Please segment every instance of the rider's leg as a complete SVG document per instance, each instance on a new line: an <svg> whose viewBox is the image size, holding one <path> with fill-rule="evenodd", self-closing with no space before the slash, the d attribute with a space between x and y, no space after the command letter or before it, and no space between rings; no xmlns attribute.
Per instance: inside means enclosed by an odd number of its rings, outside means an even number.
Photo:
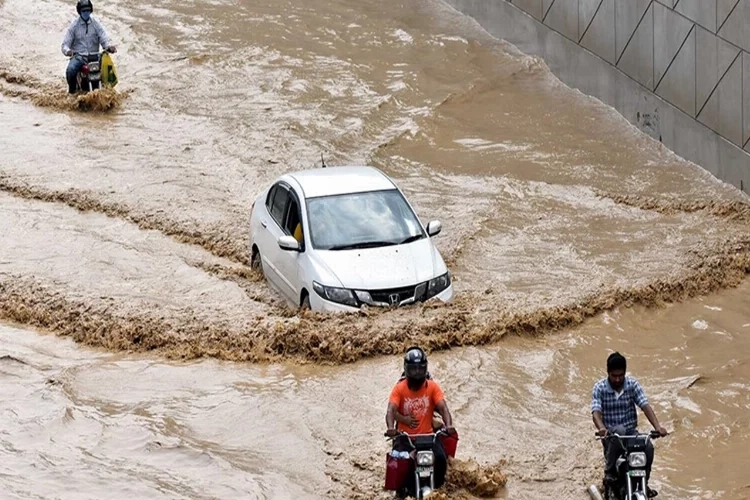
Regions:
<svg viewBox="0 0 750 500"><path fill-rule="evenodd" d="M650 440L644 451L646 452L646 487L650 490L652 489L648 485L648 481L651 477L651 466L654 465L654 444ZM654 493L653 491L648 492L650 495Z"/></svg>
<svg viewBox="0 0 750 500"><path fill-rule="evenodd" d="M650 478L654 457L654 448L653 443L649 441L649 442L644 451L645 451L647 459L646 472L647 483Z"/></svg>
<svg viewBox="0 0 750 500"><path fill-rule="evenodd" d="M415 495L412 475L407 476L406 482L397 491L397 498L404 498ZM404 436L396 436L393 441L393 450L400 452L405 451L410 452L412 449L408 439Z"/></svg>
<svg viewBox="0 0 750 500"><path fill-rule="evenodd" d="M400 498L415 497L416 495L414 472L413 466L411 466L411 473L407 475L405 482L399 492ZM410 443L409 439L406 436L400 435L393 440L393 449L400 452L412 452L414 449Z"/></svg>
<svg viewBox="0 0 750 500"><path fill-rule="evenodd" d="M77 74L81 69L84 64L84 61L78 57L72 57L69 62L68 66L66 70L66 77L69 89L70 95L75 93L77 84L76 79Z"/></svg>
<svg viewBox="0 0 750 500"><path fill-rule="evenodd" d="M443 486L447 470L447 457L440 439L436 439L433 447L434 459L434 484L435 488L439 488Z"/></svg>
<svg viewBox="0 0 750 500"><path fill-rule="evenodd" d="M604 450L606 463L605 470L605 475L613 478L617 478L616 463L617 459L622 455L624 448L618 439L614 438L609 438L604 441ZM626 435L626 429L622 426L616 426L608 430L610 434Z"/></svg>

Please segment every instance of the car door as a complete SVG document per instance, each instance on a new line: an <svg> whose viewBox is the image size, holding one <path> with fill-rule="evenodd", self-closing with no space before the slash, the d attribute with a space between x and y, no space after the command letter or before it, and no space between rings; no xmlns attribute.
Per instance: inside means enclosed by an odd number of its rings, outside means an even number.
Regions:
<svg viewBox="0 0 750 500"><path fill-rule="evenodd" d="M279 260L274 256L282 251L278 244L278 238L283 234L281 227L289 197L288 188L284 183L276 183L269 191L265 206L266 210L259 217L260 228L256 232L256 241L261 255L264 273L271 285L281 293L284 294L283 280L279 274L279 270L275 263Z"/></svg>
<svg viewBox="0 0 750 500"><path fill-rule="evenodd" d="M279 248L279 251L273 254L273 265L277 269L280 280L280 285L283 289L283 293L289 298L290 302L296 306L300 306L300 293L303 286L300 282L299 262L305 249L299 198L294 189L288 188L287 193L288 197L280 227L281 232L279 236L283 235L295 237L300 245L299 251L283 250Z"/></svg>

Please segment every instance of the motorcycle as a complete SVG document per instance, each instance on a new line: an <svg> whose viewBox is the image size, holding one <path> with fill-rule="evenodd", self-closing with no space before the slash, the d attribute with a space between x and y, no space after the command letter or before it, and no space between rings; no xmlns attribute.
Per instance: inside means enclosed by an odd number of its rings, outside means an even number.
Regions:
<svg viewBox="0 0 750 500"><path fill-rule="evenodd" d="M646 474L647 458L645 450L651 439L656 439L661 436L656 430L646 434L640 433L633 435L622 435L614 434L603 437L596 436L598 440L613 439L618 439L623 446L624 451L616 462L617 480L613 483L605 482L603 500L648 500L647 491Z"/></svg>
<svg viewBox="0 0 750 500"><path fill-rule="evenodd" d="M76 53L71 57L83 59L84 64L76 75L76 79L77 83L76 88L77 92L87 93L100 88L102 80L102 56L109 51L104 51L100 53ZM112 74L112 68L109 68L109 73Z"/></svg>
<svg viewBox="0 0 750 500"><path fill-rule="evenodd" d="M402 432L390 439L394 442L400 438L408 444L409 451L398 451L394 449L387 457L386 480L385 490L395 490L400 498L408 496L421 500L435 490L434 465L435 459L433 450L436 440L441 439L447 456L453 457L458 439L457 435L450 435L443 428L432 434L420 434L411 436Z"/></svg>

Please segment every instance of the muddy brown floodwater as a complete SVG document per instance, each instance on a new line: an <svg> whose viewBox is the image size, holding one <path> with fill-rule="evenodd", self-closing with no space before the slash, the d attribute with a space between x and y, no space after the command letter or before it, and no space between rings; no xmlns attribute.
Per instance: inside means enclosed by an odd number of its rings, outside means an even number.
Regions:
<svg viewBox="0 0 750 500"><path fill-rule="evenodd" d="M666 499L750 499L750 482L745 471L750 443L750 314L750 208L747 197L639 133L612 109L561 84L541 62L492 37L438 0L316 0L114 1L96 4L96 12L118 45L118 91L81 100L64 95L65 58L58 51L64 29L76 13L68 1L0 1L0 246L0 489L11 498L389 498L381 489L387 445L382 436L386 398L400 371L400 354L415 341L431 349L431 371L443 386L461 435L451 499L507 482L498 495L507 499L585 498L585 487L600 477L601 453L590 422L589 395L611 349L625 353L671 436L658 442L654 481ZM252 201L278 174L318 166L321 152L330 164L372 164L394 177L424 220L441 219L445 231L435 240L455 277L456 303L336 317L289 311L248 266L248 217Z"/></svg>

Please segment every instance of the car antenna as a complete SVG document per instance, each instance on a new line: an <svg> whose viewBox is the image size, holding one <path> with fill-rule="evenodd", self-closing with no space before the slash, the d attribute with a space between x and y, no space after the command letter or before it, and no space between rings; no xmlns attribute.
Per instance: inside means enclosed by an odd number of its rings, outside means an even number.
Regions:
<svg viewBox="0 0 750 500"><path fill-rule="evenodd" d="M322 168L326 168L327 166L327 165L324 159L323 154L322 152L321 155Z"/></svg>

